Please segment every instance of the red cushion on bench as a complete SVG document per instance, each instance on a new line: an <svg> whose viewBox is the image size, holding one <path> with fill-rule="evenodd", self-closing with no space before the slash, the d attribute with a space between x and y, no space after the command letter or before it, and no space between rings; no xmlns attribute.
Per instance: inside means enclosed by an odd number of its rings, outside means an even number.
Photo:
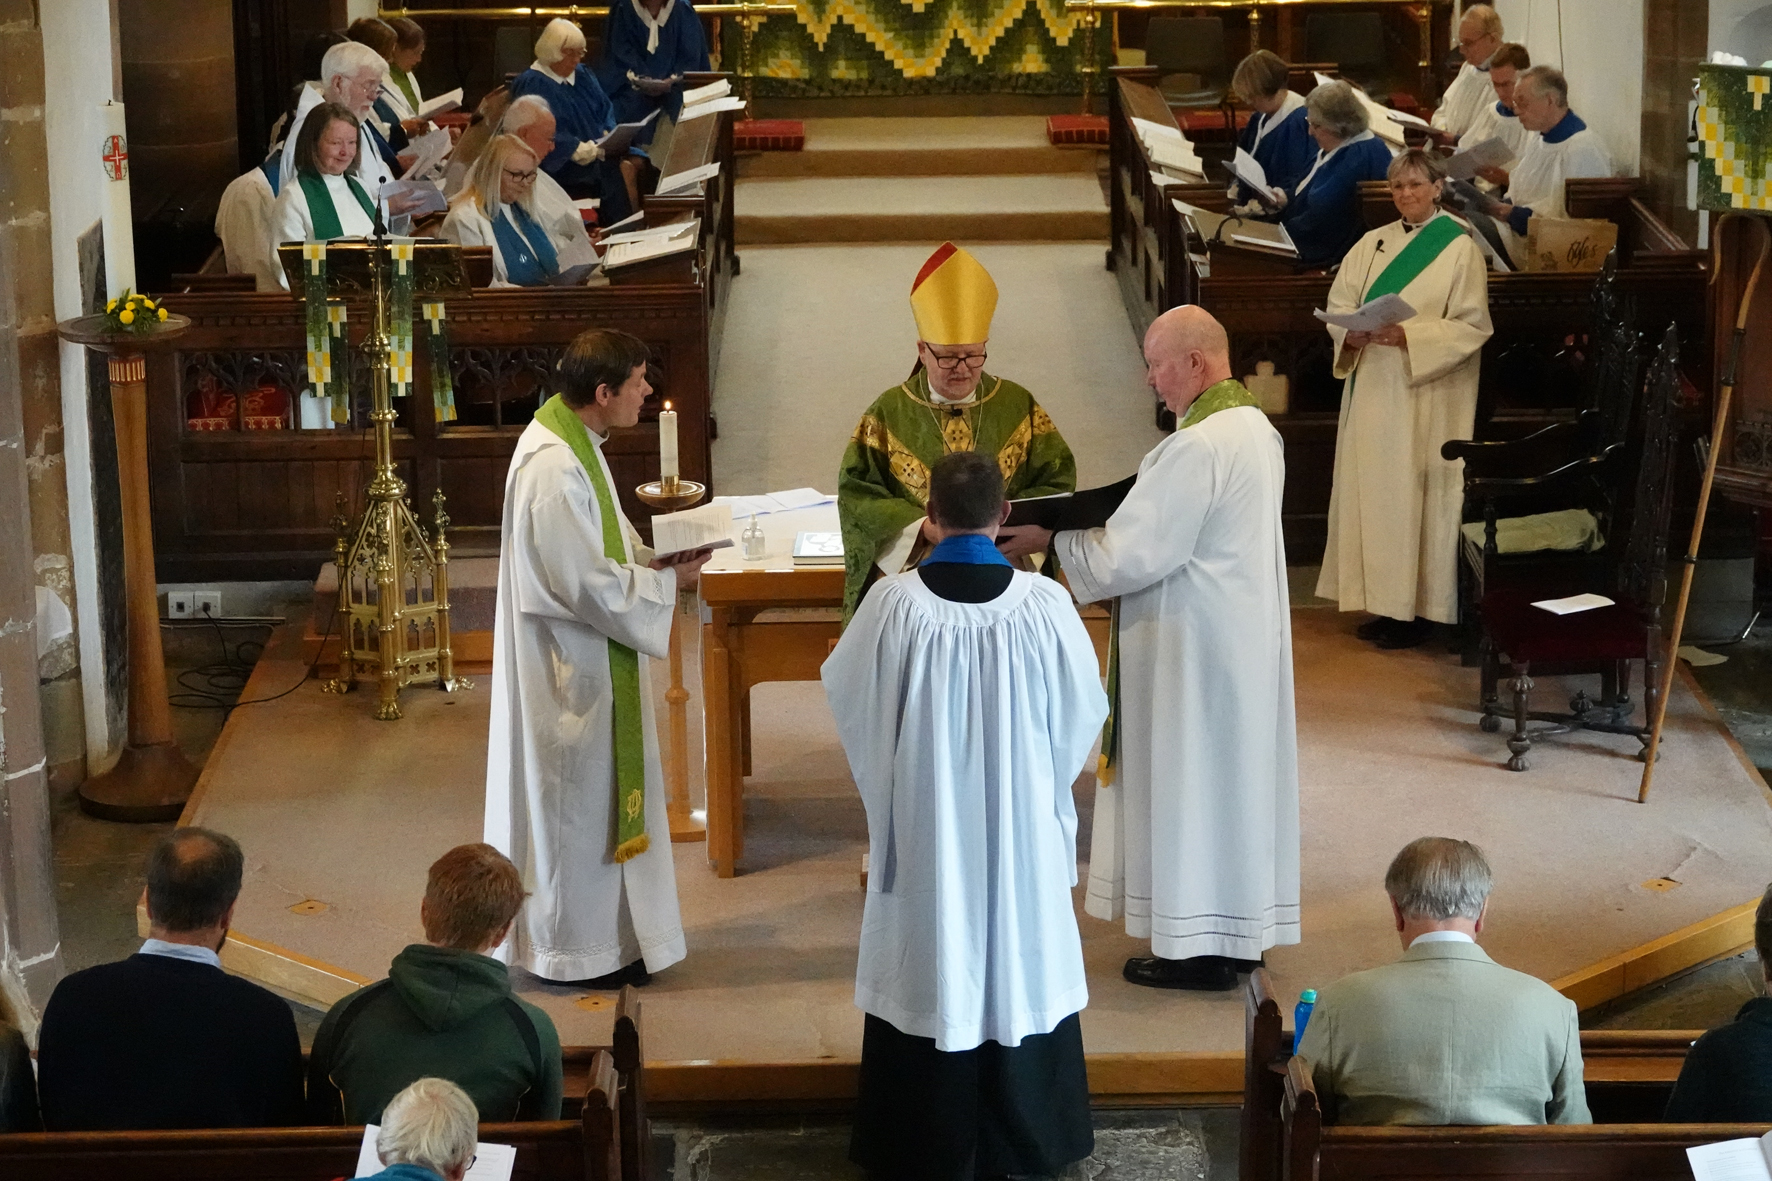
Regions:
<svg viewBox="0 0 1772 1181"><path fill-rule="evenodd" d="M740 120L734 124L734 151L798 151L804 149L805 139L804 123L798 120Z"/></svg>
<svg viewBox="0 0 1772 1181"><path fill-rule="evenodd" d="M1084 145L1107 146L1109 142L1109 130L1107 116L1086 115L1051 115L1046 122L1046 129L1049 142L1054 146L1069 146Z"/></svg>
<svg viewBox="0 0 1772 1181"><path fill-rule="evenodd" d="M1530 605L1545 596L1540 592L1505 587L1485 594L1481 608L1483 624L1497 648L1514 662L1573 662L1642 659L1646 654L1642 607L1624 600L1613 605L1561 616Z"/></svg>

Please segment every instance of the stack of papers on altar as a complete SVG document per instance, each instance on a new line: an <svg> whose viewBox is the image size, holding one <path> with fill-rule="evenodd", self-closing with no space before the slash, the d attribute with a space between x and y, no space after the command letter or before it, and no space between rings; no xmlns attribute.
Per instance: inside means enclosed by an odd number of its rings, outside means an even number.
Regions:
<svg viewBox="0 0 1772 1181"><path fill-rule="evenodd" d="M476 1143L473 1163L465 1174L464 1181L509 1181L513 1173L516 1156L516 1147L508 1145ZM370 1177L384 1170L376 1148L379 1126L370 1123L365 1129L353 1177Z"/></svg>
<svg viewBox="0 0 1772 1181"><path fill-rule="evenodd" d="M844 552L840 532L819 532L803 531L796 535L792 556L796 565L839 566L844 565Z"/></svg>
<svg viewBox="0 0 1772 1181"><path fill-rule="evenodd" d="M649 236L618 242L608 248L602 260L606 270L613 269L679 253L695 250L699 243L699 234L695 232L699 227L699 218L687 223L690 231L668 236ZM624 238L628 235L615 235Z"/></svg>
<svg viewBox="0 0 1772 1181"><path fill-rule="evenodd" d="M678 124L722 111L740 111L746 109L747 103L741 96L725 96L684 106L676 120Z"/></svg>
<svg viewBox="0 0 1772 1181"><path fill-rule="evenodd" d="M683 91L683 105L686 107L729 96L732 91L730 79L722 78L712 83Z"/></svg>
<svg viewBox="0 0 1772 1181"><path fill-rule="evenodd" d="M724 548L732 545L732 514L729 507L723 504L714 503L683 511L653 516L651 520L653 532L653 548L657 556L662 557L693 550Z"/></svg>
<svg viewBox="0 0 1772 1181"><path fill-rule="evenodd" d="M1269 185L1263 166L1245 149L1238 147L1235 152L1232 163L1232 171L1236 178L1246 185L1267 205L1277 207L1279 203L1278 190Z"/></svg>
<svg viewBox="0 0 1772 1181"><path fill-rule="evenodd" d="M836 497L809 487L805 487L779 492L747 496L717 496L711 503L728 505L735 519L814 507L836 503Z"/></svg>
<svg viewBox="0 0 1772 1181"><path fill-rule="evenodd" d="M1501 137L1492 137L1457 153L1444 162L1449 177L1467 181L1476 176L1481 169L1503 166L1513 158L1513 151Z"/></svg>
<svg viewBox="0 0 1772 1181"><path fill-rule="evenodd" d="M435 97L421 104L416 117L429 121L439 115L448 113L460 108L464 94L463 89L458 87L446 93Z"/></svg>
<svg viewBox="0 0 1772 1181"><path fill-rule="evenodd" d="M1400 324L1415 316L1416 310L1396 293L1388 293L1363 304L1352 312L1342 313L1330 313L1318 308L1312 314L1322 322L1353 332L1371 332L1395 324Z"/></svg>
<svg viewBox="0 0 1772 1181"><path fill-rule="evenodd" d="M1567 615L1614 605L1614 601L1602 595L1591 593L1586 593L1553 600L1536 601L1530 605L1557 615Z"/></svg>
<svg viewBox="0 0 1772 1181"><path fill-rule="evenodd" d="M721 163L715 161L661 178L655 192L657 196L671 195L685 192L718 175Z"/></svg>
<svg viewBox="0 0 1772 1181"><path fill-rule="evenodd" d="M1687 1148L1686 1153L1695 1181L1768 1181L1772 1176L1772 1132L1760 1138L1742 1138Z"/></svg>

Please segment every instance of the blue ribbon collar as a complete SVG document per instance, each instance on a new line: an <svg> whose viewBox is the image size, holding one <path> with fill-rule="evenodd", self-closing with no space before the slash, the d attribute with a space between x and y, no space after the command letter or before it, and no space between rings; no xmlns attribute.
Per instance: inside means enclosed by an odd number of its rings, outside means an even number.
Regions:
<svg viewBox="0 0 1772 1181"><path fill-rule="evenodd" d="M1012 565L998 549L991 539L981 534L969 533L949 537L936 545L925 559L923 564L944 563L996 565Z"/></svg>

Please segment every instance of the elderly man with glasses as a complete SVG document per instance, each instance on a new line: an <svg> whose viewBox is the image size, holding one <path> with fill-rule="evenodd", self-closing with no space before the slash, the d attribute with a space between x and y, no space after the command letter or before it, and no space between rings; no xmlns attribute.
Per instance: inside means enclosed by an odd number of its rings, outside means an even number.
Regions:
<svg viewBox="0 0 1772 1181"><path fill-rule="evenodd" d="M927 524L930 469L946 453L977 450L996 459L1010 500L1066 493L1075 490L1076 470L1071 451L1044 410L1025 388L985 371L987 342L997 300L995 281L972 255L950 242L942 245L924 264L913 283L910 300L919 335L916 365L908 379L879 396L862 416L844 456L838 483L838 501L846 568L844 619L846 624L874 580L914 568L938 538ZM1020 538L1004 541L999 548L1009 558L1029 558L1033 552Z"/></svg>

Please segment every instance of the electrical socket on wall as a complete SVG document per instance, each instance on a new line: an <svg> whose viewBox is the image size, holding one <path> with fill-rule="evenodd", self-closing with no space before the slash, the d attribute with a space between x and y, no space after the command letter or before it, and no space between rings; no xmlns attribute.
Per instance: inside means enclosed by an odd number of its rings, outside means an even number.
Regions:
<svg viewBox="0 0 1772 1181"><path fill-rule="evenodd" d="M187 620L194 617L195 596L189 592L169 592L167 596L167 617L171 619L178 619Z"/></svg>
<svg viewBox="0 0 1772 1181"><path fill-rule="evenodd" d="M193 610L192 617L197 619L212 618L221 619L221 596L219 590L200 590L193 593Z"/></svg>

